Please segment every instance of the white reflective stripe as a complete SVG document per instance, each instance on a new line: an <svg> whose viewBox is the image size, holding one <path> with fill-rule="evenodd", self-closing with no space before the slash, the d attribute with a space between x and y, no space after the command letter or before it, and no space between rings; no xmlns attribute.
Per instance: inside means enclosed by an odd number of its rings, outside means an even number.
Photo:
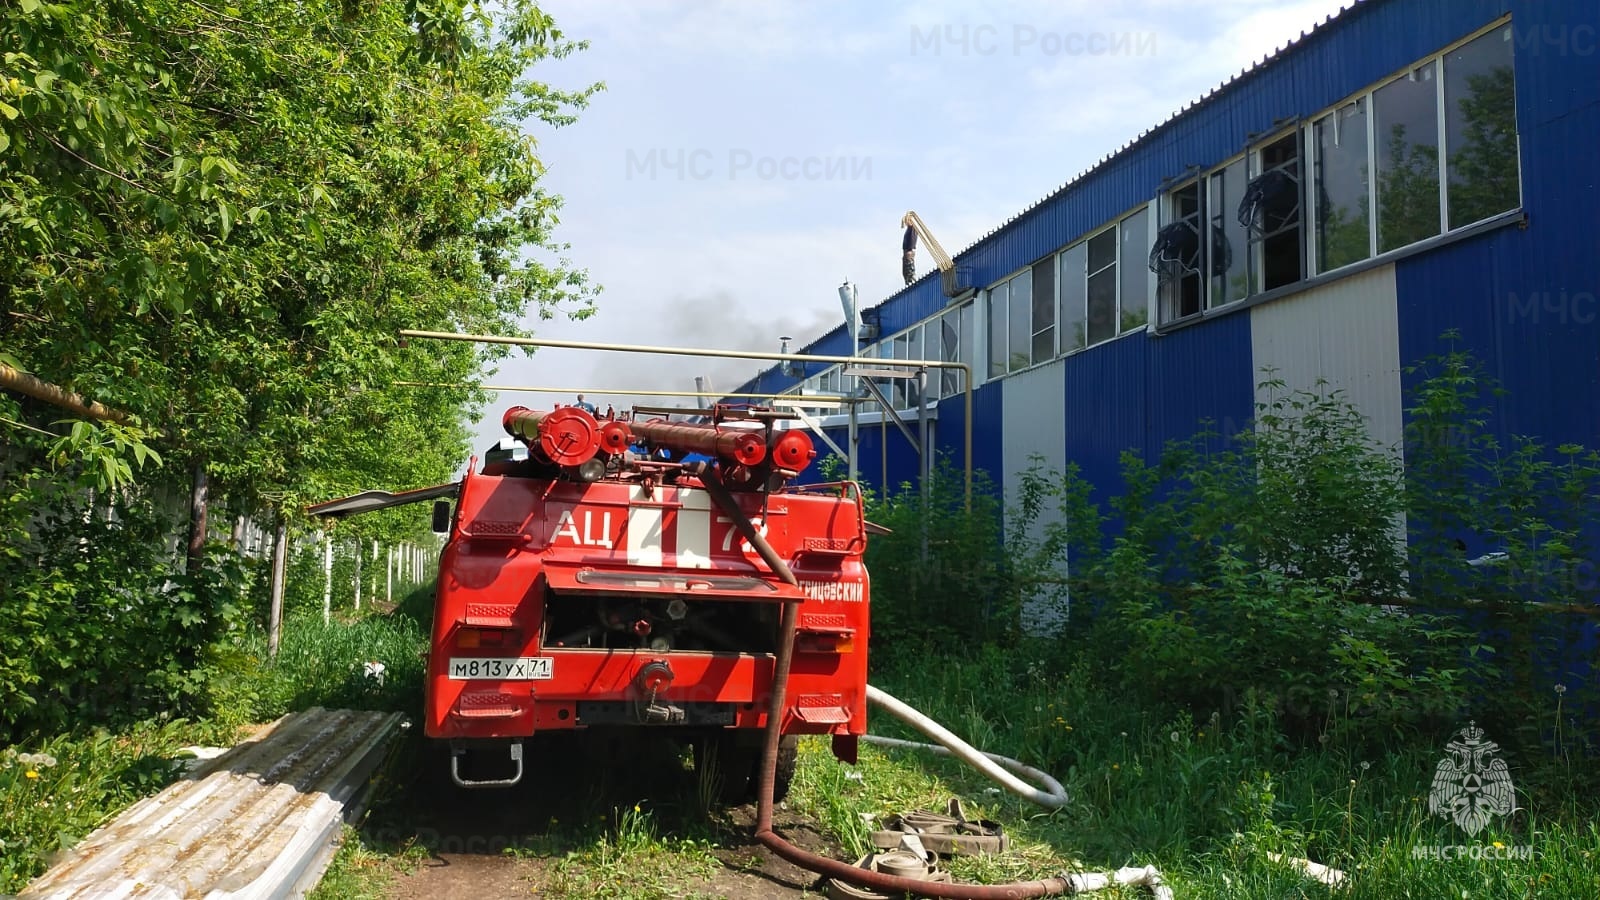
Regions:
<svg viewBox="0 0 1600 900"><path fill-rule="evenodd" d="M630 565L657 566L662 565L663 511L660 507L633 505L638 501L646 501L650 499L642 486L631 486L630 491L630 502L627 527L627 560Z"/></svg>
<svg viewBox="0 0 1600 900"><path fill-rule="evenodd" d="M711 567L710 549L711 539L711 498L705 490L679 489L677 493L680 505L676 515L676 566L680 568L707 569Z"/></svg>

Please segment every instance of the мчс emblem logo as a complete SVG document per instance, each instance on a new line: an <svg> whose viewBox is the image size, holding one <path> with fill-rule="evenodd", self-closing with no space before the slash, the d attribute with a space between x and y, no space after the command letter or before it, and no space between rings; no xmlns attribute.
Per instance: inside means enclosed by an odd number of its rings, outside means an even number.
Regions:
<svg viewBox="0 0 1600 900"><path fill-rule="evenodd" d="M1506 816L1513 810L1515 797L1506 762L1497 756L1499 745L1484 739L1484 732L1473 723L1459 732L1460 738L1446 745L1446 756L1436 767L1429 798L1429 812L1450 818L1470 835L1474 836L1484 828L1491 816Z"/></svg>

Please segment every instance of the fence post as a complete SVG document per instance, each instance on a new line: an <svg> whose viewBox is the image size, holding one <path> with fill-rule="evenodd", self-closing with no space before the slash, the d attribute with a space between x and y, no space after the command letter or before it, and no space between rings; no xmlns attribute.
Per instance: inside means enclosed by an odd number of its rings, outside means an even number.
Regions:
<svg viewBox="0 0 1600 900"><path fill-rule="evenodd" d="M284 583L286 571L287 536L287 521L280 515L276 531L271 572L268 648L269 658L275 658L279 649L284 597Z"/></svg>
<svg viewBox="0 0 1600 900"><path fill-rule="evenodd" d="M323 598L323 613L324 623L329 624L331 617L331 602L333 555L333 546L330 534L324 530L322 534L324 549L324 572L325 578Z"/></svg>

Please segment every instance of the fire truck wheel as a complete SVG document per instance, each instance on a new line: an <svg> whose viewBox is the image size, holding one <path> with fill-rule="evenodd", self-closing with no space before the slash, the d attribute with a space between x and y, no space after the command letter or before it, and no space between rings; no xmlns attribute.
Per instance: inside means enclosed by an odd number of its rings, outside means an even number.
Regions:
<svg viewBox="0 0 1600 900"><path fill-rule="evenodd" d="M721 734L695 743L695 762L697 771L715 770L717 799L726 806L756 801L759 784L763 733L754 731L741 731ZM774 802L782 802L786 797L796 769L798 750L798 736L785 736L780 743L774 786Z"/></svg>

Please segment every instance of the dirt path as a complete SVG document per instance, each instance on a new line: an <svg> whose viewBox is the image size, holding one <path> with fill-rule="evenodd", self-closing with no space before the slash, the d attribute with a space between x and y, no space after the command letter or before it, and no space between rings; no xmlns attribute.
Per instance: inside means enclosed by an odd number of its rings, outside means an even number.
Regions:
<svg viewBox="0 0 1600 900"><path fill-rule="evenodd" d="M559 740L532 743L523 784L505 790L465 791L451 784L444 758L423 752L400 762L395 771L408 775L377 802L362 831L367 844L391 853L399 871L389 896L406 900L488 900L499 897L539 896L542 889L565 884L565 896L582 896L572 886L588 879L639 879L635 886L659 883L668 895L749 900L817 895L818 876L778 859L750 839L755 809L749 805L704 814L697 800L697 781L672 744L663 741L597 746L593 741ZM618 818L636 807L646 812L654 838L602 865L594 849L604 840L617 844ZM781 809L775 819L779 831L804 848L836 857L840 852L802 817ZM686 839L696 842L687 856L673 845Z"/></svg>
<svg viewBox="0 0 1600 900"><path fill-rule="evenodd" d="M390 896L396 900L485 900L498 897L537 896L541 885L549 882L552 859L485 853L440 851L431 855L414 871L395 880ZM690 896L736 900L813 897L818 896L817 876L773 856L767 849L748 841L741 844L720 846L712 852L722 865L706 880L687 878L680 885ZM832 852L834 848L803 819L787 813L777 819L778 830L802 846L817 852ZM747 823L753 819L753 808L747 807L732 812Z"/></svg>

